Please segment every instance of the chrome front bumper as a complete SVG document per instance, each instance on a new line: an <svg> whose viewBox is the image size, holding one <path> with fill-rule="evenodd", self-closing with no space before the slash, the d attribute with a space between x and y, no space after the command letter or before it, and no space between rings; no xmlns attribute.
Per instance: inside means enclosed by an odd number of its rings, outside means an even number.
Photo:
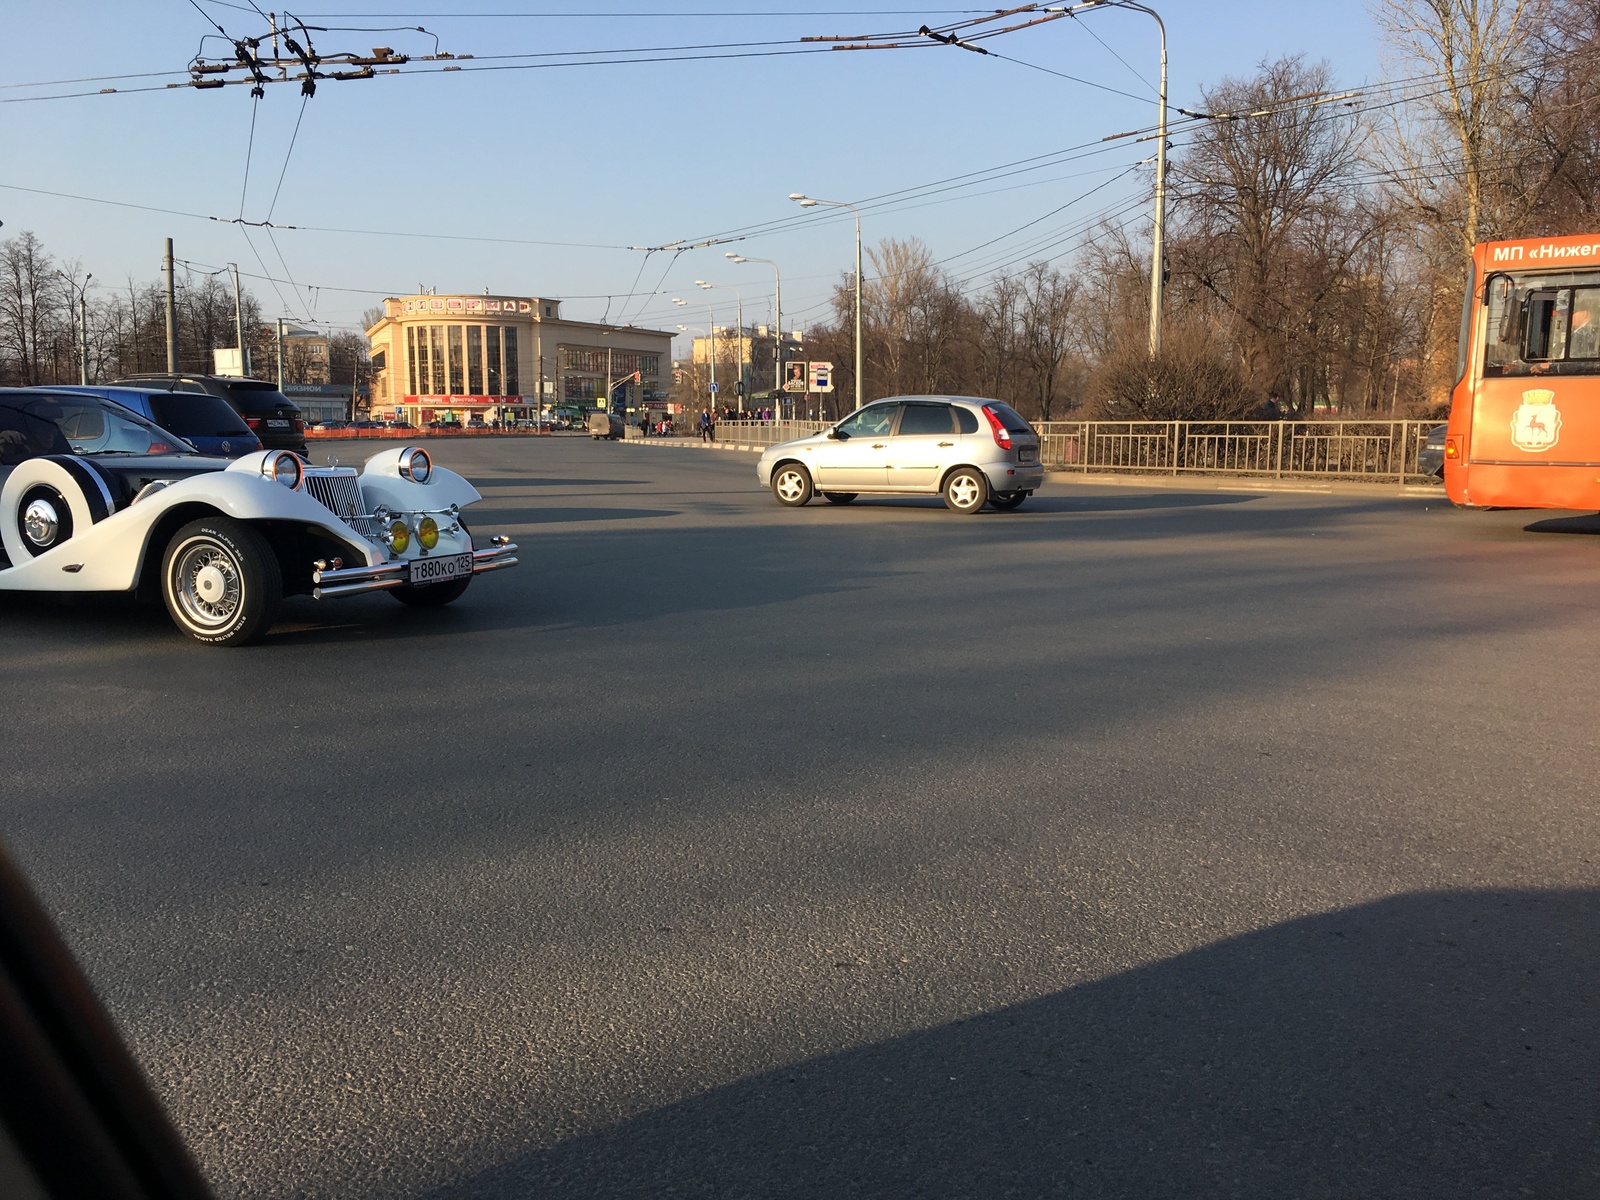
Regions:
<svg viewBox="0 0 1600 1200"><path fill-rule="evenodd" d="M410 560L399 560L377 565L345 568L337 565L338 561L318 560L314 565L312 575L313 597L317 599L334 598L404 586L410 583ZM489 548L473 551L473 576L518 565L517 546L504 536L491 537Z"/></svg>

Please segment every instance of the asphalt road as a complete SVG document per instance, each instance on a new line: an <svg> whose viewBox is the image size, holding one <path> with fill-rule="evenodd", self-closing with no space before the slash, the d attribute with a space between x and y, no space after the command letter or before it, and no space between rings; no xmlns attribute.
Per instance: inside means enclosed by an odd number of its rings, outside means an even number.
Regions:
<svg viewBox="0 0 1600 1200"><path fill-rule="evenodd" d="M1595 681L1600 642L1600 525L1523 513L1462 513L1428 500L1051 484L1020 512L961 518L923 500L784 510L753 484L753 456L563 440L442 443L436 457L480 482L475 530L510 532L524 548L520 569L479 580L452 610L412 612L381 596L321 605L299 599L261 647L205 650L129 604L0 598L0 832L37 884L221 1197L1435 1197L1600 1196L1600 878Z"/></svg>

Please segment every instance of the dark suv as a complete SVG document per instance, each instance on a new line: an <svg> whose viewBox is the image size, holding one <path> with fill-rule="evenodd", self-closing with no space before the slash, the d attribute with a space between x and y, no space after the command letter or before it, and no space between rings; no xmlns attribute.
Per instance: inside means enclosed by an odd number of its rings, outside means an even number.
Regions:
<svg viewBox="0 0 1600 1200"><path fill-rule="evenodd" d="M180 436L203 455L234 458L263 449L262 443L232 406L216 396L172 391L164 386L52 385L49 390L90 394L112 401L148 418L161 427Z"/></svg>
<svg viewBox="0 0 1600 1200"><path fill-rule="evenodd" d="M264 448L289 450L305 456L308 452L304 421L299 409L280 392L276 384L255 379L205 375L151 373L124 376L110 382L117 385L137 387L146 390L164 389L172 392L203 393L222 398L237 411L251 431L259 438Z"/></svg>

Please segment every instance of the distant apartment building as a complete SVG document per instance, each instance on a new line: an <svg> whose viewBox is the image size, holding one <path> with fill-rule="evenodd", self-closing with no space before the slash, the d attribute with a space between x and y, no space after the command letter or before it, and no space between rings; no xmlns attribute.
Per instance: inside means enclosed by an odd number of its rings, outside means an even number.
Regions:
<svg viewBox="0 0 1600 1200"><path fill-rule="evenodd" d="M320 332L287 324L283 326L282 343L285 382L315 386L330 384L329 343L328 336Z"/></svg>
<svg viewBox="0 0 1600 1200"><path fill-rule="evenodd" d="M744 328L717 326L715 332L715 354L720 396L726 401L733 395L735 382L740 378L740 363L751 395L765 394L780 388L775 373L777 335L770 326L758 325ZM713 338L707 336L697 336L692 339L690 362L703 370L711 362ZM783 357L785 362L804 357L804 332L797 330L783 335Z"/></svg>
<svg viewBox="0 0 1600 1200"><path fill-rule="evenodd" d="M464 421L491 412L502 419L532 418L556 406L588 409L607 407L607 381L611 383L610 407L624 412L664 398L671 381L671 332L563 319L559 300L537 297L426 293L384 300L384 315L367 331L374 374L370 403L375 416L404 418L420 425L436 420Z"/></svg>

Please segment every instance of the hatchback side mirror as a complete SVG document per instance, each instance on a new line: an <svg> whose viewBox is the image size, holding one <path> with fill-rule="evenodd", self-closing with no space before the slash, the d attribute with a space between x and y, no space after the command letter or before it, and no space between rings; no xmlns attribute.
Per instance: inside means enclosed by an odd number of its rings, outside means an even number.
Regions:
<svg viewBox="0 0 1600 1200"><path fill-rule="evenodd" d="M826 437L835 440L844 440L844 436L835 426L826 430Z"/></svg>

